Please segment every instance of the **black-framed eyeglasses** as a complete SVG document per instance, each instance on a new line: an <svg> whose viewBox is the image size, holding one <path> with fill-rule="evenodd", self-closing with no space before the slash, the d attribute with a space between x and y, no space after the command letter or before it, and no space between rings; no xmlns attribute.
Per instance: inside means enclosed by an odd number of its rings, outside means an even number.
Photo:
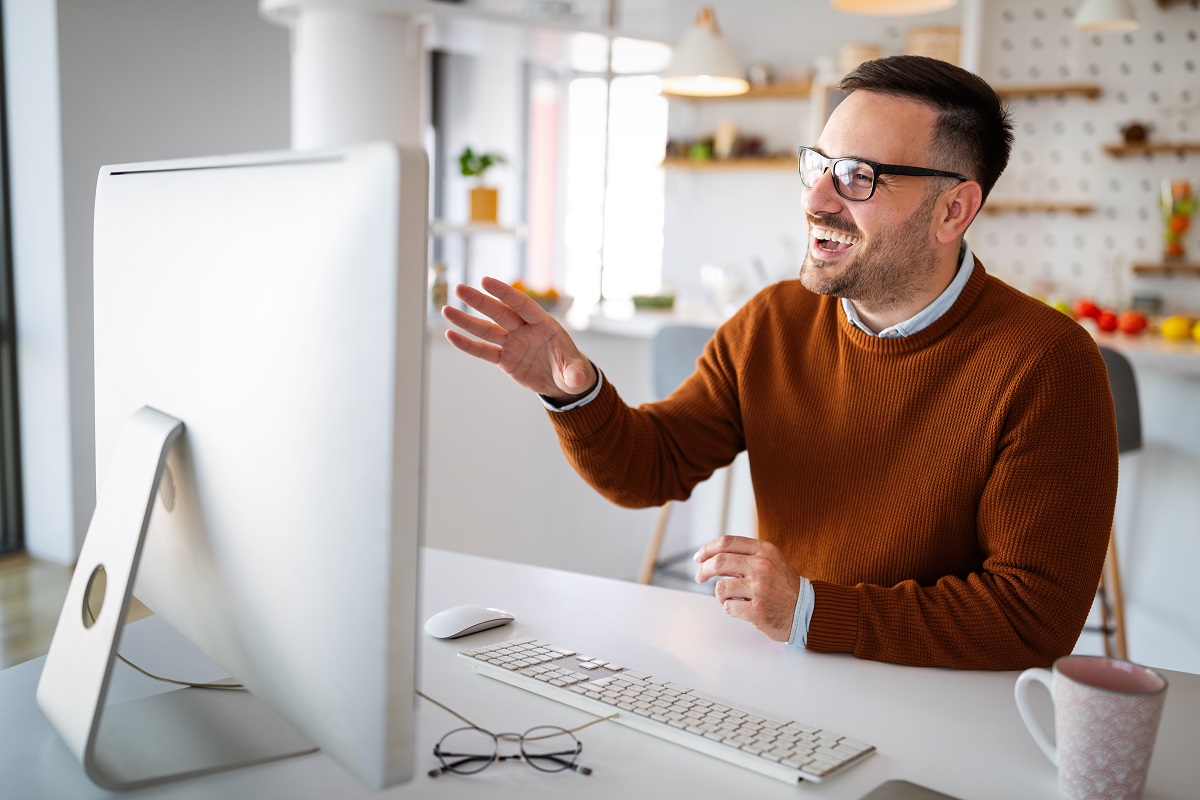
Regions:
<svg viewBox="0 0 1200 800"><path fill-rule="evenodd" d="M885 164L857 158L830 158L809 147L799 147L799 172L802 183L806 188L813 189L826 170L832 170L834 186L838 194L845 199L859 202L869 200L873 195L880 175L890 174L907 176L955 178L960 182L970 180L965 176L952 172L901 165Z"/></svg>
<svg viewBox="0 0 1200 800"><path fill-rule="evenodd" d="M431 778L449 772L460 774L472 774L480 772L494 763L511 760L523 761L539 771L551 773L572 770L584 775L590 775L592 770L576 763L583 746L571 731L555 726L540 726L529 729L524 734L508 733L496 734L481 728L470 726L449 731L434 747L433 752L443 766L429 771ZM501 755L500 740L518 743L518 753Z"/></svg>

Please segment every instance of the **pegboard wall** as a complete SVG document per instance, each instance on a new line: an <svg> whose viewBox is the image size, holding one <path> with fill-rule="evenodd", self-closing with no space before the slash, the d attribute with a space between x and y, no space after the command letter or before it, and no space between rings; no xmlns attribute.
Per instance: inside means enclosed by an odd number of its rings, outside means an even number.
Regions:
<svg viewBox="0 0 1200 800"><path fill-rule="evenodd" d="M1093 34L1076 31L1071 22L1079 0L1000 0L985 4L980 74L995 86L1056 83L1091 83L1101 88L1094 100L1075 94L1012 97L1007 101L1014 117L1016 138L1010 165L993 192L994 200L1087 203L1095 207L1091 214L1026 211L981 215L968 235L973 248L992 273L1026 292L1068 299L1088 294L1104 304L1126 306L1134 295L1160 295L1166 310L1200 310L1200 276L1134 276L1133 263L1161 261L1163 221L1158 207L1163 179L1187 178L1200 194L1200 153L1139 155L1117 158L1106 153L1103 146L1121 142L1121 128L1135 121L1150 126L1152 140L1200 142L1200 2L1193 0L1162 9L1152 0L1134 0L1141 28L1128 34ZM1189 262L1200 263L1200 217L1196 215L1184 240Z"/></svg>

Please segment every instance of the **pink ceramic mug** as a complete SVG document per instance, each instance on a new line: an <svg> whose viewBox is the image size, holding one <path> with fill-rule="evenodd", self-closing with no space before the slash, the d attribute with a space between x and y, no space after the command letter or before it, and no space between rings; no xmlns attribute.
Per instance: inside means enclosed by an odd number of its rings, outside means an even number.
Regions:
<svg viewBox="0 0 1200 800"><path fill-rule="evenodd" d="M1053 672L1043 669L1027 669L1017 679L1014 693L1019 713L1039 746L1058 768L1060 791L1071 800L1135 800L1141 797L1165 701L1167 681L1151 669L1122 660L1096 656L1066 656L1055 661ZM1029 708L1029 694L1034 682L1044 684L1052 694L1057 744L1053 741Z"/></svg>

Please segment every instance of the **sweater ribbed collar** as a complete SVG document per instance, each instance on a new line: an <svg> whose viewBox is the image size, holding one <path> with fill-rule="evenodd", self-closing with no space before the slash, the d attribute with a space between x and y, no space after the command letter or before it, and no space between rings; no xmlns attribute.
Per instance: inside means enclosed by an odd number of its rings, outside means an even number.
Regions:
<svg viewBox="0 0 1200 800"><path fill-rule="evenodd" d="M883 354L897 354L911 352L922 349L940 338L955 327L968 313L975 304L986 285L987 275L981 261L976 256L969 280L954 303L942 316L925 328L909 336L885 338L873 336L857 328L839 308L838 319L839 337L843 338L850 344L866 351Z"/></svg>

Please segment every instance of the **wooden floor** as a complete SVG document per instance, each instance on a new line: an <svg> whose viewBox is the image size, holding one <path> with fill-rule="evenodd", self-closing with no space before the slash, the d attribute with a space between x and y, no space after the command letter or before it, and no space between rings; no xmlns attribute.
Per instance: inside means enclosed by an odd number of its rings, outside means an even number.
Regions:
<svg viewBox="0 0 1200 800"><path fill-rule="evenodd" d="M23 553L0 556L0 670L43 655L47 652L65 598L72 574L71 568L34 559ZM126 621L132 621L149 615L150 611L135 598ZM94 599L93 606L99 605Z"/></svg>

